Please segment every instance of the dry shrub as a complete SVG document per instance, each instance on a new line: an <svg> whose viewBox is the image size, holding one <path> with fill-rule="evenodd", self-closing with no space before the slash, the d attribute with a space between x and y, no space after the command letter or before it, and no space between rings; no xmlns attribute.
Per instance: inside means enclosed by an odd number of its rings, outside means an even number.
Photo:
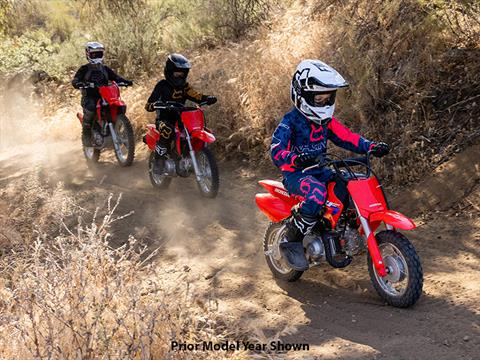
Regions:
<svg viewBox="0 0 480 360"><path fill-rule="evenodd" d="M0 258L0 358L5 359L81 358L86 359L100 358L137 359L196 358L219 358L214 352L171 352L170 345L172 340L194 342L208 341L219 342L228 334L225 321L221 320L216 310L216 303L200 299L191 291L182 274L168 274L151 259L154 253L150 253L131 236L121 248L112 248L109 244L112 236L110 232L111 225L125 217L114 215L120 199L115 202L110 195L103 217L97 208L90 223L86 223L80 218L77 228L71 230L66 226L62 215L78 214L77 208L70 212L50 210L58 216L57 222L64 227L55 238L40 232L33 244L18 247ZM33 205L25 208L25 215L32 215ZM225 354L232 358L236 354ZM44 200L41 193L39 199Z"/></svg>
<svg viewBox="0 0 480 360"><path fill-rule="evenodd" d="M217 37L225 39L233 39L237 40L244 36L250 31L266 20L275 2L271 0L211 0L207 1L203 1L203 6L206 14L210 14L208 20L215 31Z"/></svg>
<svg viewBox="0 0 480 360"><path fill-rule="evenodd" d="M212 108L213 128L219 132L219 144L227 155L237 153L255 160L268 159L268 147L272 133L282 116L291 106L289 95L290 80L296 65L304 58L320 58L339 70L351 84L348 90L340 92L337 105L337 116L351 128L374 140L385 140L393 146L393 153L379 168L381 176L389 176L396 184L411 181L478 137L478 115L478 102L470 101L473 111L467 111L460 120L443 110L454 103L471 98L479 88L477 52L471 42L473 32L465 33L465 45L470 38L469 47L455 52L448 49L459 46L458 37L439 15L439 9L415 0L372 1L360 0L327 0L308 3L298 2L274 16L253 41L248 40L201 54L193 59L195 66L193 71L198 87L219 95L219 105ZM445 137L437 143L437 136L445 136L448 121L461 124L454 136L447 139L452 142L460 130L472 133L467 142L448 147ZM479 8L472 5L469 12L462 12L461 7L449 7L450 12L462 13L463 18L469 16L469 26L475 26ZM441 108L434 103L435 99L447 90L452 95ZM447 68L454 68L455 73L448 73ZM459 22L457 28L468 29ZM463 60L457 53L463 53Z"/></svg>
<svg viewBox="0 0 480 360"><path fill-rule="evenodd" d="M447 25L448 33L454 36L458 45L462 47L478 47L480 40L480 3L476 0L451 1L449 0L438 0L434 2L427 2L427 5L434 10L434 15L439 18L442 23Z"/></svg>
<svg viewBox="0 0 480 360"><path fill-rule="evenodd" d="M255 41L246 40L239 43L229 43L226 48L216 49L193 58L194 68L191 75L201 74L196 82L202 90L219 96L219 103L210 110L214 122L212 126L219 134L220 143L227 155L237 154L258 159L266 154L270 137L280 118L290 107L289 92L290 80L294 69L300 59L315 56L312 46L319 33L319 27L312 27L312 23L304 20L305 9L298 4L274 16L270 23L271 29L263 27Z"/></svg>

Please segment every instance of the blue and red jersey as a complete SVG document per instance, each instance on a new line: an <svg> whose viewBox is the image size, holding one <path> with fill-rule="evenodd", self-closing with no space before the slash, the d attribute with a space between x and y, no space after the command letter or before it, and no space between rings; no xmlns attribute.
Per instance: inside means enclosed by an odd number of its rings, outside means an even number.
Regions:
<svg viewBox="0 0 480 360"><path fill-rule="evenodd" d="M368 140L353 132L333 117L326 125L319 125L309 120L294 107L291 111L284 115L282 120L274 132L271 145L271 156L275 165L281 169L284 175L288 175L301 170L294 166L294 161L297 156L303 153L315 156L324 155L327 149L327 140L333 141L336 145L348 150L361 154L365 153L373 147L374 142ZM313 174L321 172L322 169L317 168L306 172L306 174Z"/></svg>

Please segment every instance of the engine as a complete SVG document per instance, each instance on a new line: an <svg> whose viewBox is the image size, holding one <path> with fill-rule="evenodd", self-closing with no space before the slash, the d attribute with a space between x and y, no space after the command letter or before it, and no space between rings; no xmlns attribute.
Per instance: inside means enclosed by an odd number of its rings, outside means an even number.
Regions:
<svg viewBox="0 0 480 360"><path fill-rule="evenodd" d="M325 249L321 238L314 234L310 234L304 237L304 245L306 249L306 255L309 261L310 262L315 264L325 259Z"/></svg>
<svg viewBox="0 0 480 360"><path fill-rule="evenodd" d="M171 176L175 176L176 174L176 165L174 160L172 159L166 159L164 163L164 170L167 174Z"/></svg>
<svg viewBox="0 0 480 360"><path fill-rule="evenodd" d="M177 174L181 177L188 177L190 171L192 167L192 163L190 158L188 157L182 157L178 163L178 165Z"/></svg>
<svg viewBox="0 0 480 360"><path fill-rule="evenodd" d="M354 228L347 224L344 232L342 237L345 242L344 248L346 254L351 256L356 255L362 252L366 249L366 245L364 240L359 233L357 228Z"/></svg>

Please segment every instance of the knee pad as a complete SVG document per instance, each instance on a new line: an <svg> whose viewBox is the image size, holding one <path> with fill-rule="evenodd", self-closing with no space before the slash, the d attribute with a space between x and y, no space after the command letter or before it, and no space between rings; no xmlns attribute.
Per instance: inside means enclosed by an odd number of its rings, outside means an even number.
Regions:
<svg viewBox="0 0 480 360"><path fill-rule="evenodd" d="M164 122L159 122L158 126L157 126L161 137L165 139L170 139L172 135L173 131L172 127L171 127L167 124Z"/></svg>

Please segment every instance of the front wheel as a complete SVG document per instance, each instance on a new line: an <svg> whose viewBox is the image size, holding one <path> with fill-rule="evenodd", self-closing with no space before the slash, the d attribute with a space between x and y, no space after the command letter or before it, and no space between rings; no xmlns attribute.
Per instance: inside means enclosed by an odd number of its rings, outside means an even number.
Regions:
<svg viewBox="0 0 480 360"><path fill-rule="evenodd" d="M205 147L196 154L196 158L200 174L199 173L200 180L197 179L197 183L200 191L203 196L209 198L214 198L217 196L219 188L219 174L218 169L215 158L211 151Z"/></svg>
<svg viewBox="0 0 480 360"><path fill-rule="evenodd" d="M88 165L92 165L98 163L100 155L100 149L95 148L90 146L85 146L85 141L84 143L83 139L87 137L84 132L86 131L84 127L82 126L82 142L83 152L86 159ZM92 141L91 136L92 138L92 129L89 134L90 142Z"/></svg>
<svg viewBox="0 0 480 360"><path fill-rule="evenodd" d="M395 231L387 230L379 233L375 236L386 268L388 273L386 277L381 277L376 270L369 253L367 258L370 277L374 287L378 294L389 304L396 307L406 308L415 304L421 295L423 286L423 273L420 261L415 249L408 239L403 235Z"/></svg>
<svg viewBox="0 0 480 360"><path fill-rule="evenodd" d="M118 114L115 124L115 131L117 138L118 149L115 149L115 154L117 159L119 163L122 167L130 166L134 159L135 145L133 128L129 120L125 114Z"/></svg>
<svg viewBox="0 0 480 360"><path fill-rule="evenodd" d="M294 270L289 266L280 253L280 246L286 230L286 226L283 222L277 223L273 223L272 221L265 232L263 244L264 252L267 264L275 277L287 281L292 282L297 280L302 276L303 272Z"/></svg>

